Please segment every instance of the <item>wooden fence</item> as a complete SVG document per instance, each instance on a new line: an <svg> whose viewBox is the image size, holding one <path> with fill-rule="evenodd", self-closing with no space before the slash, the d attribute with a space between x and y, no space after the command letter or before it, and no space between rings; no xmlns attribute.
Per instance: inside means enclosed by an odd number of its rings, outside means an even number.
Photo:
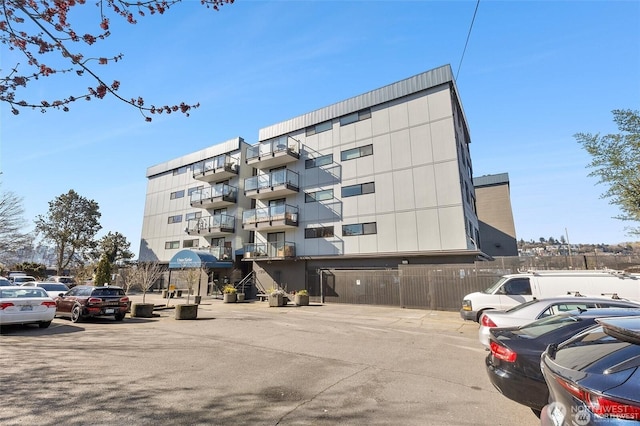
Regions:
<svg viewBox="0 0 640 426"><path fill-rule="evenodd" d="M419 265L399 265L397 269L324 269L320 271L307 271L307 284L312 300L318 302L322 300L326 303L339 303L384 305L410 308L455 311L459 310L464 296L472 292L483 290L489 287L503 275L531 269L593 269L597 261L600 268L621 269L640 264L636 259L615 257L596 259L579 256L570 259L556 256L551 258L539 258L509 257L499 258L491 262L477 262L473 264ZM574 267L565 267L568 263ZM604 264L608 259L609 265Z"/></svg>

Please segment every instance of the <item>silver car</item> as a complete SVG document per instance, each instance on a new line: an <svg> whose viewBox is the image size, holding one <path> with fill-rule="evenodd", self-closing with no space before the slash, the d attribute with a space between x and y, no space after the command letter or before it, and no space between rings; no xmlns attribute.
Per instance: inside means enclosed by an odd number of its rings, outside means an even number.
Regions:
<svg viewBox="0 0 640 426"><path fill-rule="evenodd" d="M505 311L493 310L484 311L480 318L480 325L478 333L480 343L489 348L490 329L498 327L508 327L521 326L542 318L564 312L574 310L592 308L607 308L611 307L632 308L640 308L640 303L621 299L616 299L609 297L584 297L579 294L575 294L570 296L565 296L541 299L535 299L531 301L523 303Z"/></svg>

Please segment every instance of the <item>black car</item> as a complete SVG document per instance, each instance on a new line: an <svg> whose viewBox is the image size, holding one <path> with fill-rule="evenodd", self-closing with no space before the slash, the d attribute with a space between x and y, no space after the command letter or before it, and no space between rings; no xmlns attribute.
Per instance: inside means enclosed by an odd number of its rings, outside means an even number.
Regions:
<svg viewBox="0 0 640 426"><path fill-rule="evenodd" d="M129 299L121 287L113 286L75 286L65 294L55 299L56 303L56 316L60 316L69 317L73 323L88 318L103 316L113 316L116 321L121 321L125 316L129 308Z"/></svg>
<svg viewBox="0 0 640 426"><path fill-rule="evenodd" d="M531 408L538 417L542 409L548 402L549 392L540 368L540 357L548 345L560 343L572 337L577 333L595 325L596 318L621 316L640 315L640 309L612 308L601 308L597 309L581 309L558 314L518 327L499 328L491 329L490 334L490 353L486 358L486 369L491 382L507 398Z"/></svg>
<svg viewBox="0 0 640 426"><path fill-rule="evenodd" d="M550 403L543 408L541 415L541 425L630 425L640 421L640 317L599 318L597 324L559 345L551 344L541 357L541 368L550 392Z"/></svg>

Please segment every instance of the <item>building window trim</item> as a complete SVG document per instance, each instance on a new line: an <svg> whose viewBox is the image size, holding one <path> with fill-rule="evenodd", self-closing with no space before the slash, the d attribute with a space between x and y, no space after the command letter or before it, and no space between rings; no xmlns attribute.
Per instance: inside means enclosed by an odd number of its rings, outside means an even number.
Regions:
<svg viewBox="0 0 640 426"><path fill-rule="evenodd" d="M334 237L334 226L321 226L319 227L313 227L305 228L305 239L324 238L329 238Z"/></svg>
<svg viewBox="0 0 640 426"><path fill-rule="evenodd" d="M181 223L182 221L182 215L175 215L173 216L169 216L168 219L167 223L170 224L177 223Z"/></svg>
<svg viewBox="0 0 640 426"><path fill-rule="evenodd" d="M170 200L172 200L182 198L185 196L185 192L184 190L181 190L177 191L171 192L170 196Z"/></svg>
<svg viewBox="0 0 640 426"><path fill-rule="evenodd" d="M166 250L175 249L179 249L180 247L180 241L169 241L165 242L165 248Z"/></svg>
<svg viewBox="0 0 640 426"><path fill-rule="evenodd" d="M348 236L357 236L377 234L377 222L366 222L368 223L351 224L342 226L342 233L343 237Z"/></svg>
<svg viewBox="0 0 640 426"><path fill-rule="evenodd" d="M344 126L350 124L367 119L371 118L371 112L370 107L362 110L340 117L340 126Z"/></svg>
<svg viewBox="0 0 640 426"><path fill-rule="evenodd" d="M342 187L341 197L344 198L366 194L375 193L375 182L369 182L367 183L359 184L347 186Z"/></svg>
<svg viewBox="0 0 640 426"><path fill-rule="evenodd" d="M373 144L363 146L347 150L341 152L341 161L346 161L355 159L366 156L373 155Z"/></svg>

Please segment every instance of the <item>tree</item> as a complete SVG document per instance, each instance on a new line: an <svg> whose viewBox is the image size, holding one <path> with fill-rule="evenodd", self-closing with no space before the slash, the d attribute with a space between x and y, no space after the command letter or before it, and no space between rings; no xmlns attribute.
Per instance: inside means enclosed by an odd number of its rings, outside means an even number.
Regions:
<svg viewBox="0 0 640 426"><path fill-rule="evenodd" d="M111 280L111 265L106 254L103 254L99 260L95 276L94 285L101 286L110 284Z"/></svg>
<svg viewBox="0 0 640 426"><path fill-rule="evenodd" d="M587 165L594 170L588 175L599 178L599 184L606 184L608 188L601 197L610 199L610 204L617 205L622 212L616 219L640 222L640 114L638 110L625 110L613 110L614 121L617 125L620 133L603 135L586 133L578 133L573 136L592 157L592 161ZM640 228L627 228L629 235L640 235Z"/></svg>
<svg viewBox="0 0 640 426"><path fill-rule="evenodd" d="M24 212L22 204L22 199L12 192L2 192L0 195L0 248L0 262L5 263L10 263L14 262L17 251L30 244L30 238L29 234L23 231L27 223L23 216Z"/></svg>
<svg viewBox="0 0 640 426"><path fill-rule="evenodd" d="M94 240L95 234L102 228L98 221L101 216L98 204L79 195L73 189L66 194L62 194L49 203L49 210L46 216L38 215L35 220L36 232L42 235L44 240L54 244L56 252L56 266L58 275L73 262L82 263L82 259L97 245Z"/></svg>
<svg viewBox="0 0 640 426"><path fill-rule="evenodd" d="M153 105L146 106L143 97L127 98L118 93L120 82L116 80L107 85L93 66L104 65L123 59L123 53L108 57L98 54L86 58L84 52L88 52L93 45L111 36L110 27L111 19L124 19L130 24L136 24L135 14L140 19L147 13L151 15L163 14L182 0L98 0L94 24L96 33L82 33L86 18L81 12L87 0L52 1L48 0L0 0L0 43L24 56L26 65L24 70L19 63L10 69L0 70L0 101L10 103L13 114L18 114L22 108L38 109L43 112L53 108L68 112L70 104L78 100L102 99L109 94L123 102L138 109L148 122L152 120L147 114L171 113L179 111L188 116L191 109L197 108L198 104L190 105L183 102L178 105L157 107ZM50 78L63 74L73 74L80 78L88 78L95 86L88 88L86 92L60 99L40 100L18 100L18 92L42 78ZM216 10L235 0L199 0L206 7Z"/></svg>
<svg viewBox="0 0 640 426"><path fill-rule="evenodd" d="M134 254L129 249L130 245L125 236L118 232L112 233L110 232L98 241L99 255L106 254L110 263L113 264L121 260L128 260L134 257Z"/></svg>
<svg viewBox="0 0 640 426"><path fill-rule="evenodd" d="M145 299L146 293L160 277L163 271L162 266L158 262L155 261L151 262L139 262L137 265L137 272L140 286L143 293L143 303L145 303Z"/></svg>
<svg viewBox="0 0 640 426"><path fill-rule="evenodd" d="M22 271L28 275L34 276L36 278L40 280L45 279L47 275L46 272L46 265L34 262L22 262L22 263L14 265L13 269L18 271Z"/></svg>

